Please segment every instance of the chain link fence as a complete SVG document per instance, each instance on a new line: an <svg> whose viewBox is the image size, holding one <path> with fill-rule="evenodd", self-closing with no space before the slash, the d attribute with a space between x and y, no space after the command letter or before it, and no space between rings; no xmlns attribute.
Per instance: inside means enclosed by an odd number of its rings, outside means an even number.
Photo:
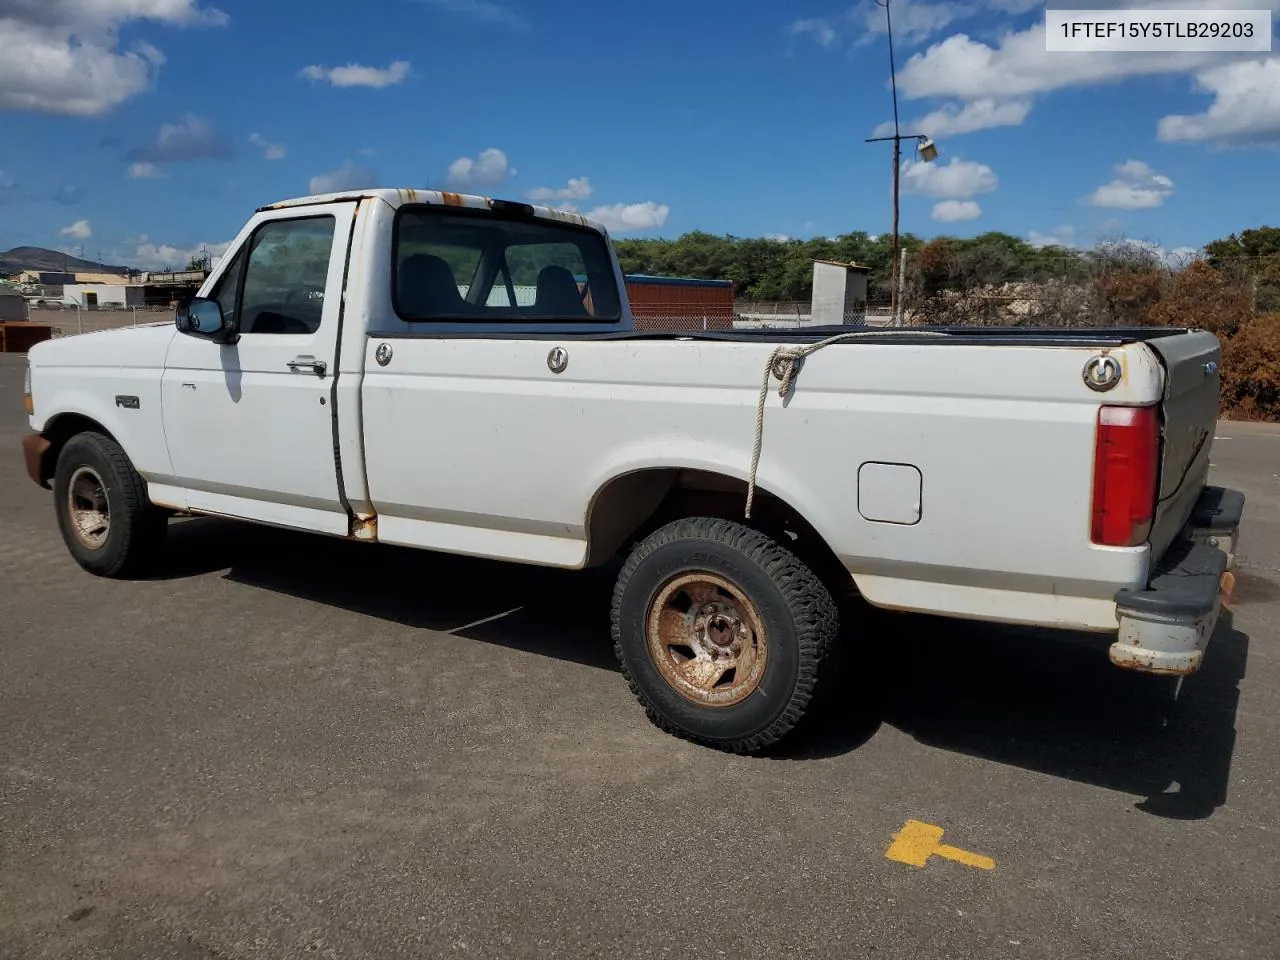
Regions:
<svg viewBox="0 0 1280 960"><path fill-rule="evenodd" d="M29 307L27 319L34 323L50 325L53 338L150 323L173 323L175 318L174 309L168 306L154 306L89 310L73 305L54 308L42 307Z"/></svg>

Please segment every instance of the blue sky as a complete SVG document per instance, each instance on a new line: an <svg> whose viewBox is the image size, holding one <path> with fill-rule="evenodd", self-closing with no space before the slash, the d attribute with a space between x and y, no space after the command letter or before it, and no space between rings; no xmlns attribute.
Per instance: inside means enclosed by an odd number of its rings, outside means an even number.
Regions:
<svg viewBox="0 0 1280 960"><path fill-rule="evenodd" d="M495 196L543 198L601 217L620 235L673 236L694 229L741 235L813 236L889 229L891 145L863 143L891 116L883 10L873 4L808 0L790 6L751 0L650 0L642 6L553 0L0 0L0 248L33 243L145 267L173 264L205 246L217 254L257 205L319 189L360 185L453 187ZM1279 222L1280 60L1276 55L1045 53L1042 5L1029 0L893 2L902 129L932 134L942 151L937 164L904 168L902 229L927 236L1002 230L1041 243L1051 238L1083 246L1118 235L1184 249L1248 227ZM1148 6L1280 7L1280 0L1167 2Z"/></svg>

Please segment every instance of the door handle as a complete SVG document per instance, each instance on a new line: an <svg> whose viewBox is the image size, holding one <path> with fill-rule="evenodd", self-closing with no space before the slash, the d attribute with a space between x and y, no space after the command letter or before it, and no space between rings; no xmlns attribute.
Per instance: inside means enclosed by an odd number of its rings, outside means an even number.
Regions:
<svg viewBox="0 0 1280 960"><path fill-rule="evenodd" d="M287 362L287 365L292 372L297 372L310 371L319 377L323 377L327 369L327 364L323 361L306 356L301 356Z"/></svg>

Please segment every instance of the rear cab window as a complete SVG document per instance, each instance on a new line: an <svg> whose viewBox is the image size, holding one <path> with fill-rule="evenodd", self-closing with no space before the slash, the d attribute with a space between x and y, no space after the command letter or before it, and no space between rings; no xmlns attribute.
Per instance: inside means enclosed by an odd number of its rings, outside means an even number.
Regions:
<svg viewBox="0 0 1280 960"><path fill-rule="evenodd" d="M502 323L555 320L612 323L621 319L621 300L607 240L594 230L534 217L433 207L408 207L400 209L395 223L393 251L393 302L400 319L409 322L452 321Z"/></svg>

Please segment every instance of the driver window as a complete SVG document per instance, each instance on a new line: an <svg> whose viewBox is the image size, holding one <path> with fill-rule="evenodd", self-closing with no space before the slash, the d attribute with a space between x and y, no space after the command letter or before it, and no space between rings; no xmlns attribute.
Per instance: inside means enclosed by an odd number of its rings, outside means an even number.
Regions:
<svg viewBox="0 0 1280 960"><path fill-rule="evenodd" d="M304 219L272 221L260 228L252 239L241 299L241 334L307 334L316 332L320 325L335 226L335 218L327 216Z"/></svg>
<svg viewBox="0 0 1280 960"><path fill-rule="evenodd" d="M219 303L223 317L230 323L234 324L236 307L239 293L241 268L244 257L243 252L238 252L218 283L211 297Z"/></svg>

